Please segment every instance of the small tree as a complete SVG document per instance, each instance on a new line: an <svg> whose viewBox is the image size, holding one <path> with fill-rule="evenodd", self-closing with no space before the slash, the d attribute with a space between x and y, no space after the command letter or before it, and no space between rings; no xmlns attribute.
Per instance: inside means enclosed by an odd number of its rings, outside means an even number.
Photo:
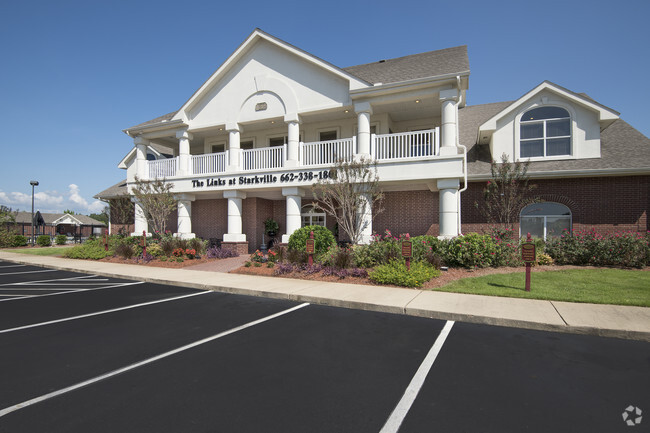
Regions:
<svg viewBox="0 0 650 433"><path fill-rule="evenodd" d="M125 225L129 225L134 223L134 206L129 195L125 195L120 197L110 199L110 223L124 226ZM124 227L120 227L119 232L124 233L125 229Z"/></svg>
<svg viewBox="0 0 650 433"><path fill-rule="evenodd" d="M501 164L493 160L491 164L491 178L483 191L484 203L475 202L475 205L489 223L504 225L509 228L513 227L514 223L518 221L521 210L527 205L537 201L537 199L529 194L535 189L537 185L530 185L527 175L529 162L523 163L519 161L512 163L508 161L508 156L504 153L501 158Z"/></svg>
<svg viewBox="0 0 650 433"><path fill-rule="evenodd" d="M17 211L13 211L12 208L2 205L0 205L0 224L3 224L14 223L17 213Z"/></svg>
<svg viewBox="0 0 650 433"><path fill-rule="evenodd" d="M132 193L140 205L151 228L155 231L161 233L165 232L167 220L172 211L176 210L177 204L174 195L170 192L174 184L166 182L164 178L147 181L142 180L135 176L135 185L132 189Z"/></svg>
<svg viewBox="0 0 650 433"><path fill-rule="evenodd" d="M327 179L320 179L312 188L314 199L320 202L314 204L321 207L328 213L333 215L340 229L344 231L353 243L359 243L362 231L367 227L368 223L363 216L369 213L374 217L384 210L381 205L384 197L379 187L379 180L375 163L368 159L361 158L357 160L349 162L342 160L337 161L331 172L331 177Z"/></svg>

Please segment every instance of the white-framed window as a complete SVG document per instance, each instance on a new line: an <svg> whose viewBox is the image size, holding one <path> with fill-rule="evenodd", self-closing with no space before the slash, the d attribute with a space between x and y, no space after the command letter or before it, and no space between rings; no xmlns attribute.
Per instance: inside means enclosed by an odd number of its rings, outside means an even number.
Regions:
<svg viewBox="0 0 650 433"><path fill-rule="evenodd" d="M311 225L317 225L325 227L326 219L326 215L324 211L318 207L313 205L304 205L301 210L301 226L303 227Z"/></svg>
<svg viewBox="0 0 650 433"><path fill-rule="evenodd" d="M318 141L324 141L337 140L339 137L339 128L323 128L317 130L318 136Z"/></svg>
<svg viewBox="0 0 650 433"><path fill-rule="evenodd" d="M220 153L225 152L225 142L217 144L212 144L211 147L211 153Z"/></svg>
<svg viewBox="0 0 650 433"><path fill-rule="evenodd" d="M530 158L556 156L567 156L572 154L571 119L569 112L565 108L554 106L542 106L526 111L522 116L520 120L519 140L520 148L520 158Z"/></svg>
<svg viewBox="0 0 650 433"><path fill-rule="evenodd" d="M534 237L545 239L550 236L559 236L566 230L572 231L572 214L569 208L562 204L554 202L541 202L539 203L534 203L523 208L520 215L520 235L524 237L529 233Z"/></svg>
<svg viewBox="0 0 650 433"><path fill-rule="evenodd" d="M243 150L249 150L254 148L254 143L255 145L254 139L246 139L240 141L240 148Z"/></svg>

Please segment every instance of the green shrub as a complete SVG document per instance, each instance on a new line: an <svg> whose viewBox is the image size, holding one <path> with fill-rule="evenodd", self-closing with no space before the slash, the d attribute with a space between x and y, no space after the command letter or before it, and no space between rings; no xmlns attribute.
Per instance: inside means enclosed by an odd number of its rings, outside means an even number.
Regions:
<svg viewBox="0 0 650 433"><path fill-rule="evenodd" d="M469 234L455 238L449 243L448 249L446 257L446 261L450 266L470 268L482 268L492 266L494 262L497 251L495 242L490 235L482 235L475 233L469 233Z"/></svg>
<svg viewBox="0 0 650 433"><path fill-rule="evenodd" d="M423 283L428 281L432 278L436 277L440 275L440 271L426 263L422 262L412 262L409 271L403 260L393 260L388 263L378 266L373 270L369 272L368 277L370 280L380 284L390 284L407 287L421 287Z"/></svg>
<svg viewBox="0 0 650 433"><path fill-rule="evenodd" d="M63 253L63 257L75 259L88 259L97 260L101 259L110 255L112 253L105 251L104 247L95 242L88 242L81 245L79 245L66 249Z"/></svg>
<svg viewBox="0 0 650 433"><path fill-rule="evenodd" d="M39 246L43 247L46 247L51 246L51 239L49 235L41 235L39 236L38 237L36 242Z"/></svg>
<svg viewBox="0 0 650 433"><path fill-rule="evenodd" d="M315 249L315 254L318 255L322 254L328 250L331 246L336 244L336 241L331 231L329 231L326 227L318 226L305 226L295 231L290 237L288 244L289 250L300 251L306 251L306 241L310 236L310 232L314 231Z"/></svg>
<svg viewBox="0 0 650 433"><path fill-rule="evenodd" d="M15 235L13 239L12 247L17 247L26 246L28 242L28 240L26 236L20 235Z"/></svg>
<svg viewBox="0 0 650 433"><path fill-rule="evenodd" d="M199 238L191 238L188 243L189 245L189 249L193 249L195 250L197 255L201 256L205 254L207 249L207 244L208 242L203 240Z"/></svg>
<svg viewBox="0 0 650 433"><path fill-rule="evenodd" d="M489 232L490 236L495 244L495 253L492 261L491 266L497 267L508 266L512 267L523 266L524 263L521 257L521 250L520 245L524 238L520 241L518 233L511 229L498 227L492 227ZM537 251L544 252L543 239L536 240L536 243L542 241L537 247Z"/></svg>
<svg viewBox="0 0 650 433"><path fill-rule="evenodd" d="M316 259L324 266L330 266L339 269L345 269L353 267L355 263L355 258L353 248L349 247L339 247L338 245L334 245Z"/></svg>
<svg viewBox="0 0 650 433"><path fill-rule="evenodd" d="M60 234L55 237L55 241L56 245L65 245L67 241L67 236L62 234Z"/></svg>
<svg viewBox="0 0 650 433"><path fill-rule="evenodd" d="M159 257L163 255L162 247L157 243L151 243L147 245L147 253L154 257Z"/></svg>
<svg viewBox="0 0 650 433"><path fill-rule="evenodd" d="M602 235L593 230L588 231L575 231L571 234L567 231L560 236L548 238L546 242L545 251L558 264L633 267L640 268L650 264L650 235L631 232L613 233Z"/></svg>
<svg viewBox="0 0 650 433"><path fill-rule="evenodd" d="M368 268L387 263L393 260L397 260L401 258L401 238L395 237L388 229L383 236L377 234L373 235L370 244L364 245L357 245L353 246L354 258L354 262L357 267Z"/></svg>

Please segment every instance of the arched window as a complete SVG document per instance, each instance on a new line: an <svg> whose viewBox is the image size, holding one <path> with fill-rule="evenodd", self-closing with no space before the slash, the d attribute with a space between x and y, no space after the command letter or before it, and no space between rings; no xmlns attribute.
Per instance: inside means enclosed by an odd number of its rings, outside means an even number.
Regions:
<svg viewBox="0 0 650 433"><path fill-rule="evenodd" d="M553 202L543 202L531 204L527 206L521 211L520 220L520 235L525 237L528 232L531 236L545 239L549 236L558 236L562 234L564 230L571 230L572 222L572 217L570 209L566 206L562 204Z"/></svg>
<svg viewBox="0 0 650 433"><path fill-rule="evenodd" d="M532 109L524 113L520 120L520 158L571 155L571 121L569 113L566 109L558 107L547 106Z"/></svg>
<svg viewBox="0 0 650 433"><path fill-rule="evenodd" d="M325 212L321 209L315 206L311 205L307 205L302 207L301 211L301 215L302 227L313 225L325 226L326 216Z"/></svg>

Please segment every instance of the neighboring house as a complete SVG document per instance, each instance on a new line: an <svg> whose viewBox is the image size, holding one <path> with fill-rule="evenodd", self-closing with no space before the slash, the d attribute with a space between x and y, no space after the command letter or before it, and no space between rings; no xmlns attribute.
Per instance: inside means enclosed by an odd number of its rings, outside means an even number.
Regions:
<svg viewBox="0 0 650 433"><path fill-rule="evenodd" d="M427 234L448 238L488 226L474 207L490 174L490 162L506 154L510 160L531 161L529 173L543 202L522 210L521 228L541 237L558 230L594 227L599 230L648 230L648 207L650 168L650 140L619 118L619 113L589 98L545 81L515 101L465 107L469 78L468 50L463 46L344 68L340 68L256 29L179 110L124 130L134 141L135 147L118 165L128 172L121 193L126 193L136 175L141 179L163 178L172 183L179 202L172 229L181 237L222 238L224 247L253 252L262 243L263 221L270 216L279 222L283 243L300 225L321 224L334 230L334 219L312 205L311 183L327 174L335 159L363 156L375 159L385 196L385 211L373 219L368 214L364 239L388 229L396 233ZM147 222L136 202L134 232L147 231ZM158 158L151 161L148 155L160 147Z"/></svg>
<svg viewBox="0 0 650 433"><path fill-rule="evenodd" d="M74 215L62 213L46 213L34 212L34 233L37 235L48 235L52 237L61 234L71 237L78 237L85 238L94 235L100 235L106 230L107 225L102 222L85 215ZM17 212L15 218L15 223L8 223L9 226L13 226L17 233L27 236L31 236L32 222L32 216L31 212Z"/></svg>

